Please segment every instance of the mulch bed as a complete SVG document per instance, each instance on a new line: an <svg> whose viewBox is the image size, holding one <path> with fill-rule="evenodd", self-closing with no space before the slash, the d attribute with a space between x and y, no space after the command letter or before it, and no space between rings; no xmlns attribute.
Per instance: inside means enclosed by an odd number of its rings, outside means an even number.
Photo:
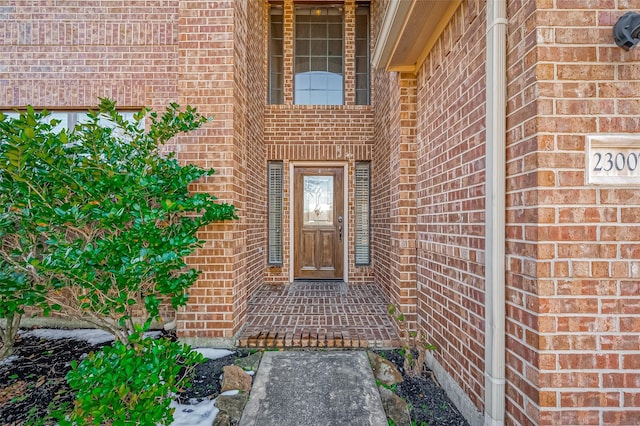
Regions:
<svg viewBox="0 0 640 426"><path fill-rule="evenodd" d="M84 341L72 339L46 339L19 336L16 343L15 352L11 362L0 362L0 425L23 425L29 420L41 420L46 418L51 406L57 406L66 402L72 404L74 397L64 378L70 367L70 360L80 360L91 351L98 351L104 344L92 345ZM419 377L412 377L405 375L403 382L397 385L396 393L409 403L413 424L420 426L427 425L464 426L468 424L446 395L441 387L431 379L430 371ZM214 398L220 393L222 369L225 365L232 365L235 359L248 355L249 352L240 350L231 355L215 360L209 360L197 366L192 377L192 387L186 390L179 398L182 403L191 399ZM403 356L397 351L375 351L396 364L402 373Z"/></svg>
<svg viewBox="0 0 640 426"><path fill-rule="evenodd" d="M406 374L403 367L404 363L404 358L399 350L381 350L375 352L393 363L403 375L403 381L396 386L395 393L409 404L412 422L417 426L433 425L452 426L468 426L468 422L453 404L439 384L434 381L430 370L426 368L421 376L415 377Z"/></svg>
<svg viewBox="0 0 640 426"><path fill-rule="evenodd" d="M28 418L39 420L47 416L49 404L61 404L65 402L73 403L74 396L64 377L71 367L70 362L75 359L79 359L85 354L93 350L99 350L102 345L92 345L86 342L72 339L49 340L32 337L24 338L18 336L16 341L14 355L10 358L10 362L3 362L0 367L0 421L4 425L20 425L25 424Z"/></svg>

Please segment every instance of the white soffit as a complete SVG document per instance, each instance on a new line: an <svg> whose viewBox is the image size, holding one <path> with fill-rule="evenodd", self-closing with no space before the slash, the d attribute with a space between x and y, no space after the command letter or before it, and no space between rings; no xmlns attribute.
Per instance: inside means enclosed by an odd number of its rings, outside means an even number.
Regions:
<svg viewBox="0 0 640 426"><path fill-rule="evenodd" d="M383 68L389 71L416 72L433 46L460 4L462 0L391 0L384 13L382 28L373 52L373 65L377 68Z"/></svg>

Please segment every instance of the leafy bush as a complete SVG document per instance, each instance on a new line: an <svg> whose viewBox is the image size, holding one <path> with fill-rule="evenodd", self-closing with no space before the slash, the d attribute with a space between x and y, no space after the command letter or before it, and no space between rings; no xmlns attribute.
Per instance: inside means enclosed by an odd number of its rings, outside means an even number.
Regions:
<svg viewBox="0 0 640 426"><path fill-rule="evenodd" d="M199 128L207 120L189 107L182 113L173 103L162 116L144 109L131 124L124 120L111 101L103 100L98 111L90 114L88 122L79 125L72 131L66 154L70 164L69 178L63 183L73 191L69 201L55 208L53 219L57 225L70 224L65 240L48 241L56 249L43 265L47 270L56 273L55 288L71 289L72 298L63 293L49 300L62 306L71 315L90 320L100 327L113 332L121 342L126 342L127 335L134 332L134 316L140 317L147 328L153 318L158 318L160 302L167 298L175 309L187 303L187 289L197 280L198 272L186 265L184 258L203 242L195 236L198 229L212 222L236 218L233 205L215 203L216 197L202 193L191 193L188 188L191 183L214 173L194 165L180 165L173 155L161 155L159 148L175 134ZM101 123L106 119L115 125L115 130ZM146 117L149 130L145 131L141 121Z"/></svg>
<svg viewBox="0 0 640 426"><path fill-rule="evenodd" d="M207 120L189 106L182 112L177 104L171 104L162 115L144 108L130 124L117 111L114 102L103 98L97 111L92 112L70 132L55 129L58 122L50 119L47 111L38 113L29 107L17 120L0 114L0 318L6 319L6 328L0 331L3 343L0 357L9 353L25 306L39 306L47 313L52 309L61 310L64 315L84 320L114 334L117 339L113 346L91 354L79 364L74 363L67 377L70 385L77 393L72 413L68 416L61 407L58 418L61 424L167 424L172 418L169 396L187 383L180 371L187 370L202 358L189 352L189 347L165 340L142 339L141 335L159 315L160 304L167 300L175 309L186 304L188 288L197 280L198 271L187 266L185 258L203 243L197 237L197 230L213 222L238 218L232 205L216 202L214 195L189 192L189 185L214 173L194 165L181 165L173 154L161 155L161 146L178 133L197 129Z"/></svg>
<svg viewBox="0 0 640 426"><path fill-rule="evenodd" d="M29 107L17 120L0 115L0 205L0 307L0 318L7 318L7 332L2 335L3 340L11 340L25 306L41 306L46 310L62 308L65 315L85 320L112 333L124 344L135 330L135 318L139 318L146 329L154 318L159 319L160 302L168 300L175 309L187 303L187 290L197 279L198 271L187 267L184 259L203 243L195 235L200 228L213 222L236 218L233 205L216 202L216 197L209 194L189 192L189 185L214 173L194 165L181 165L174 156L160 154L161 146L178 133L197 129L207 120L189 106L182 112L177 104L171 104L161 116L145 108L129 123L117 111L114 102L104 98L97 111L90 112L86 121L80 123L71 131L53 131L58 122L49 119L47 112L38 113Z"/></svg>
<svg viewBox="0 0 640 426"><path fill-rule="evenodd" d="M163 339L141 338L139 334L135 333L129 337L132 344L128 346L117 340L112 346L105 346L101 352L91 353L79 364L73 360L71 370L66 377L69 384L77 393L73 410L69 417L59 419L61 424L87 425L92 424L143 424L147 425L170 424L173 419L173 412L169 407L171 395L190 385L188 375L191 368L204 359L198 352L190 352L189 346Z"/></svg>
<svg viewBox="0 0 640 426"><path fill-rule="evenodd" d="M3 345L0 349L0 360L12 352L14 339L26 306L43 306L46 314L51 307L46 302L46 295L50 287L50 279L38 269L42 262L50 253L50 246L46 243L48 236L61 230L49 230L48 223L59 195L60 186L56 182L58 171L55 163L56 147L63 146L66 135L53 131L53 125L45 121L46 114L37 114L30 108L17 119L9 118L0 112L0 317L6 321L5 327L0 329L0 335Z"/></svg>

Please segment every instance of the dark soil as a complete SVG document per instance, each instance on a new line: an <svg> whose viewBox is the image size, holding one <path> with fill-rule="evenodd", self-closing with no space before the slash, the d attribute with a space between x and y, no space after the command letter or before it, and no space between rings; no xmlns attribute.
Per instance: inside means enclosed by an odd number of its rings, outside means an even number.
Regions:
<svg viewBox="0 0 640 426"><path fill-rule="evenodd" d="M80 360L91 351L98 351L103 345L92 345L86 342L72 339L61 339L53 340L19 336L15 348L15 358L10 362L0 362L0 425L25 425L28 420L37 421L41 424L52 424L44 420L51 408L65 403L72 403L74 396L64 378L70 367L70 360ZM405 380L397 385L396 392L409 404L413 424L418 426L427 425L467 425L467 423L442 390L430 377L428 370L422 377L410 377L405 375ZM248 351L240 350L229 356L215 360L208 360L196 367L191 380L193 386L180 395L180 402L184 403L192 399L214 398L220 393L222 370L223 366L233 364L235 359L249 355ZM402 373L403 357L397 351L376 351L396 364Z"/></svg>
<svg viewBox="0 0 640 426"><path fill-rule="evenodd" d="M447 426L468 426L468 423L462 415L450 400L443 389L434 381L430 370L426 368L421 376L415 377L405 374L403 366L405 357L397 350L383 350L375 352L393 363L403 375L403 382L399 383L394 392L409 404L412 423L418 426L430 425Z"/></svg>
<svg viewBox="0 0 640 426"><path fill-rule="evenodd" d="M240 349L235 351L233 354L213 360L208 359L204 362L196 366L192 374L191 379L192 386L179 395L179 402L186 403L191 399L201 400L205 398L213 398L220 394L222 383L223 366L233 365L236 359L247 356L251 352Z"/></svg>

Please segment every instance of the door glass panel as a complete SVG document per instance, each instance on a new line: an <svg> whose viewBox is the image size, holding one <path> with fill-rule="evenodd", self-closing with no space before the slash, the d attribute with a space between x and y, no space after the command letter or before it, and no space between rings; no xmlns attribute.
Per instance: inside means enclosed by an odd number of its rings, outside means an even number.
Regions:
<svg viewBox="0 0 640 426"><path fill-rule="evenodd" d="M303 221L305 226L322 226L333 225L333 176L304 176L304 209L303 213L304 217Z"/></svg>

